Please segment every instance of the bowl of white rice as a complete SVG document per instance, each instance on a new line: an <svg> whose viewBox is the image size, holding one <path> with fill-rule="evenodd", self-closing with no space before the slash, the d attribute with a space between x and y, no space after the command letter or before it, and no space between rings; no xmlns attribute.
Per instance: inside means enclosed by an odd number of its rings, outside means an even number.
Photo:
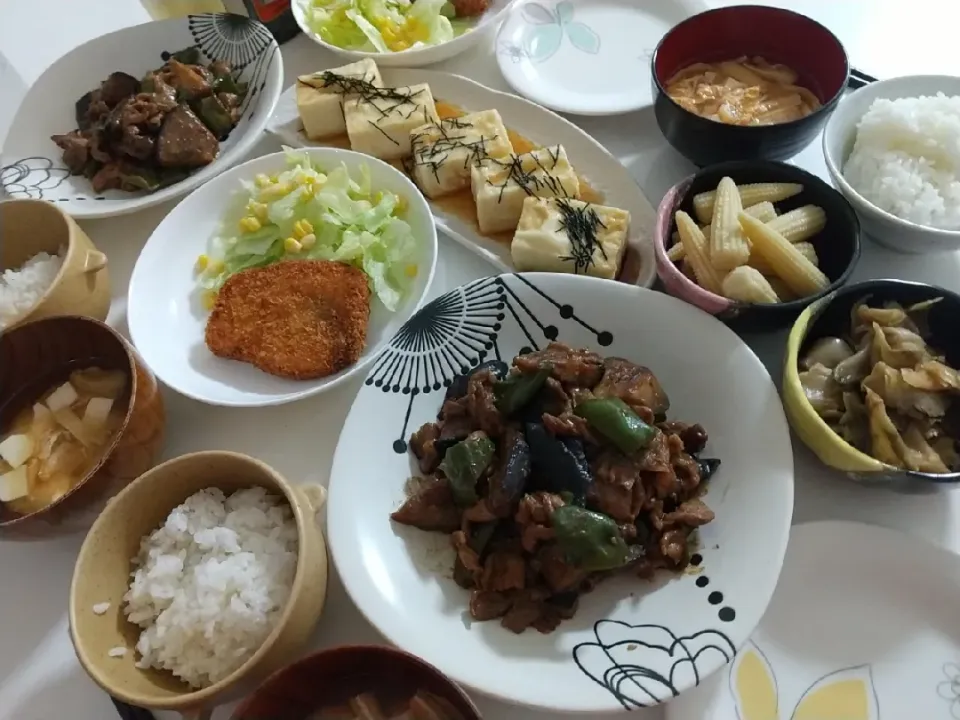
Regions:
<svg viewBox="0 0 960 720"><path fill-rule="evenodd" d="M908 76L872 83L855 91L842 101L826 125L823 141L824 155L832 180L858 213L864 233L879 243L899 252L918 254L960 250L960 76Z"/></svg>
<svg viewBox="0 0 960 720"><path fill-rule="evenodd" d="M82 315L102 321L107 317L111 296L106 256L96 248L90 239L74 220L54 204L36 199L15 199L0 202L0 331L30 320L61 315Z"/></svg>
<svg viewBox="0 0 960 720"><path fill-rule="evenodd" d="M172 459L141 476L115 497L98 518L83 543L74 571L69 608L71 636L79 661L93 680L112 696L137 707L184 712L213 706L232 699L255 682L287 663L311 634L325 603L327 576L326 544L315 515L325 499L322 487L294 485L264 463L242 454L209 450Z"/></svg>

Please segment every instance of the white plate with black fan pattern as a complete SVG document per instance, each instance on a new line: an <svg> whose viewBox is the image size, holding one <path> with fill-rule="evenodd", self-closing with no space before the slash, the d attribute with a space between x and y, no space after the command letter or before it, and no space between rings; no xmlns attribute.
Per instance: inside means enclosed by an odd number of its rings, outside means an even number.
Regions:
<svg viewBox="0 0 960 720"><path fill-rule="evenodd" d="M506 701L553 711L592 713L647 707L672 699L730 662L758 624L777 583L790 529L794 480L790 437L777 391L762 363L732 331L696 309L669 296L644 289L579 276L533 273L504 275L476 280L431 302L410 319L373 365L346 421L333 462L328 501L328 533L331 552L349 594L368 619L393 643L426 659L459 682ZM680 561L689 563L682 572L661 571L650 581L625 571L580 595L577 611L547 635L531 629L516 635L496 620L480 622L470 618L471 593L456 584L450 533L425 531L392 521L391 514L404 504L422 471L409 449L413 431L436 420L446 397L458 398L463 389L457 378L482 363L511 362L515 356L541 350L554 340L610 358L623 358L652 370L667 395L669 419L703 424L709 438L699 460L721 459L702 499L715 515ZM632 473L616 482L597 465L606 449L565 440L556 455L586 451L588 486L580 490L588 508L612 514L637 512L651 539L653 500L676 504L676 492L645 473ZM548 426L538 412L518 425L528 441L530 470L519 470L523 492L547 489L564 473L547 474L544 433L530 425ZM501 612L523 594L516 584L543 589L546 576L528 559L528 572L509 581ZM539 541L569 553L554 513L544 526L555 533ZM472 578L486 587L499 574L490 555L480 560L485 572ZM621 490L644 503L616 510L607 504ZM620 517L608 536L626 538L631 520ZM642 546L648 560L667 552L657 539ZM497 470L476 486L480 496L496 481ZM471 384L462 404L476 402L483 393ZM596 356L591 387L602 396ZM680 460L661 471L681 478ZM489 429L501 449L507 438ZM554 357L553 371L560 379L563 366ZM443 516L450 530L459 518ZM500 550L515 552L508 538ZM479 526L470 522L471 540Z"/></svg>
<svg viewBox="0 0 960 720"><path fill-rule="evenodd" d="M279 46L264 25L248 17L229 14L205 14L141 24L101 36L74 49L51 65L30 88L11 125L0 158L0 197L43 199L55 203L75 218L100 218L133 212L186 194L241 160L261 135L282 90L283 69ZM114 138L104 142L116 143L118 150L110 149L110 157L123 162L98 162L88 144L78 143L69 159L50 138L78 129L78 101L117 71L139 79L165 64L172 54L190 47L199 50L199 63L206 66L217 60L230 64L232 80L247 88L238 107L238 122L220 141L215 160L187 174L157 172L157 140L152 147L137 146L136 153L145 159L136 162ZM79 171L85 165L90 171L108 166L96 185L108 186L111 172L158 189L131 191L116 189L95 190L92 180ZM144 123L141 134L149 138L152 131Z"/></svg>

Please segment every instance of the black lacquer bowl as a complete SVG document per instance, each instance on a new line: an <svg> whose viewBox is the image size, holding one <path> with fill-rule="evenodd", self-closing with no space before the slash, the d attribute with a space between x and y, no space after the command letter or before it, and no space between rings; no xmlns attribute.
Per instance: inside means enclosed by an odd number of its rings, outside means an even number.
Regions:
<svg viewBox="0 0 960 720"><path fill-rule="evenodd" d="M651 65L655 113L658 125L668 142L678 151L698 166L738 159L760 159L782 160L792 157L813 141L842 97L849 74L848 58L842 44L830 30L806 16L780 8L744 5L721 8L698 14L677 25L662 38L653 55ZM679 71L695 63L734 59L743 56L759 56L772 63L784 64L799 73L801 84L813 92L823 104L818 110L799 120L772 125L744 126L728 125L701 117L683 108L668 96L665 89L670 79Z"/></svg>
<svg viewBox="0 0 960 720"><path fill-rule="evenodd" d="M666 193L658 209L654 235L654 245L658 274L667 292L692 304L722 320L738 331L759 332L788 327L807 306L840 287L846 282L859 259L861 251L860 226L856 213L844 197L823 180L797 167L785 163L760 160L729 162L711 166L680 182ZM693 215L693 197L699 193L714 190L723 177L731 177L738 185L754 183L798 183L804 188L801 193L776 204L778 212L783 213L805 205L819 206L826 212L826 227L810 240L816 250L820 268L831 282L822 292L795 300L773 304L752 304L735 301L703 289L684 274L668 255L676 228L675 214L679 209Z"/></svg>

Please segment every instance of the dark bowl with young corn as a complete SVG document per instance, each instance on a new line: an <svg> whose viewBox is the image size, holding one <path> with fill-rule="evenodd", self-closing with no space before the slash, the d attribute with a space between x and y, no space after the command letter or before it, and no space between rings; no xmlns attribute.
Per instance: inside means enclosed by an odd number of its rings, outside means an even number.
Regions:
<svg viewBox="0 0 960 720"><path fill-rule="evenodd" d="M860 227L856 214L844 197L820 178L787 163L758 160L715 164L678 183L666 193L658 209L654 237L658 274L667 292L696 306L742 331L768 331L789 326L807 306L846 283L861 254ZM723 207L718 212L716 198L721 192ZM714 231L715 218L724 230Z"/></svg>

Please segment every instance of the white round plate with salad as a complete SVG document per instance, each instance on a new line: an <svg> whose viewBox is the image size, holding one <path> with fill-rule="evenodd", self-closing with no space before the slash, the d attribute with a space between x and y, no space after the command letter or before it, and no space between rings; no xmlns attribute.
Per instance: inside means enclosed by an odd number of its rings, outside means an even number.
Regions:
<svg viewBox="0 0 960 720"><path fill-rule="evenodd" d="M149 367L168 386L198 401L224 406L261 406L281 404L317 394L360 372L380 352L420 306L435 272L438 238L430 208L412 182L392 166L365 155L334 148L285 150L257 158L226 172L190 195L167 215L148 240L133 271L128 294L128 320L131 339Z"/></svg>
<svg viewBox="0 0 960 720"><path fill-rule="evenodd" d="M296 21L305 34L320 45L352 61L373 58L381 67L418 67L451 59L473 47L499 24L515 0L294 0L292 8Z"/></svg>

